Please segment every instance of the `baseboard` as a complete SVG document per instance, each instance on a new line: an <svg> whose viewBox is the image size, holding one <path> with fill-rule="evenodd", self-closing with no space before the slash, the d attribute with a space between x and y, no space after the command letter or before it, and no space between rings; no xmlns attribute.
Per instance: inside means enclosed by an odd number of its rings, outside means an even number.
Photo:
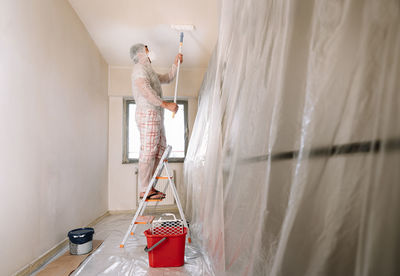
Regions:
<svg viewBox="0 0 400 276"><path fill-rule="evenodd" d="M136 210L135 209L132 209L128 210L110 210L108 211L110 215L126 214L134 214Z"/></svg>
<svg viewBox="0 0 400 276"><path fill-rule="evenodd" d="M68 245L68 238L65 238L65 239L46 252L35 260L14 274L16 276L24 276L32 274L34 272L42 266L61 251L64 248ZM104 218L110 215L108 211L87 225L87 227L91 227L97 223Z"/></svg>
<svg viewBox="0 0 400 276"><path fill-rule="evenodd" d="M42 255L31 263L26 266L14 274L16 276L24 276L29 275L35 271L42 266L49 260L59 252L66 246L68 245L68 239L66 238L61 242Z"/></svg>

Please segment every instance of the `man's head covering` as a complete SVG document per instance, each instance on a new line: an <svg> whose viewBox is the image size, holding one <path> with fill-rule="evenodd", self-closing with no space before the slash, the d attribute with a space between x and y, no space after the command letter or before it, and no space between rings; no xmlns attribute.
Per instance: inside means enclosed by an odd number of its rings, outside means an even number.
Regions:
<svg viewBox="0 0 400 276"><path fill-rule="evenodd" d="M134 63L136 64L145 62L147 59L147 57L145 49L145 45L141 43L133 45L130 49L130 56Z"/></svg>

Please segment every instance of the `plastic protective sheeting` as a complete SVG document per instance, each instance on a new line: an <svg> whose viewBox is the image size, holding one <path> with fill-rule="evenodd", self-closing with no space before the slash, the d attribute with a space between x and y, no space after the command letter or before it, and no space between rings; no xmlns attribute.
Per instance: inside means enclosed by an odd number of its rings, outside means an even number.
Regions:
<svg viewBox="0 0 400 276"><path fill-rule="evenodd" d="M212 261L213 270L215 275L400 275L400 168L400 2L396 0L274 1L238 1L222 0L219 38L200 92L198 111L185 163L186 201L186 214L191 218L191 229Z"/></svg>
<svg viewBox="0 0 400 276"><path fill-rule="evenodd" d="M194 241L190 244L186 243L185 252L185 264L181 267L155 268L149 267L148 254L143 250L147 244L146 238L143 233L149 227L145 225L138 225L135 232L135 236L130 236L127 241L124 248L120 248L119 245L133 217L133 213L123 215L114 215L106 218L95 227L95 239L104 239L103 244L84 261L71 275L77 276L80 275L85 276L96 275L127 275L125 276L150 275L154 276L163 275L179 275L183 276L190 275L212 275L209 262L202 257L204 255Z"/></svg>

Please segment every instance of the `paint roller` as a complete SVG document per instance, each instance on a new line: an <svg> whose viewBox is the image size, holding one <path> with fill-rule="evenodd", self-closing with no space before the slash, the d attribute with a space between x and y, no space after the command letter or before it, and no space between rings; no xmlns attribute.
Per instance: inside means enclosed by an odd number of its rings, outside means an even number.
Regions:
<svg viewBox="0 0 400 276"><path fill-rule="evenodd" d="M180 38L178 54L182 54L182 50L184 34L184 31L190 31L194 30L194 25L171 25L171 28L176 30L179 31L180 31ZM174 99L174 103L176 103L178 86L179 79L180 65L180 61L179 59L178 64L176 77L175 88ZM175 115L175 111L172 115L172 117L173 119Z"/></svg>

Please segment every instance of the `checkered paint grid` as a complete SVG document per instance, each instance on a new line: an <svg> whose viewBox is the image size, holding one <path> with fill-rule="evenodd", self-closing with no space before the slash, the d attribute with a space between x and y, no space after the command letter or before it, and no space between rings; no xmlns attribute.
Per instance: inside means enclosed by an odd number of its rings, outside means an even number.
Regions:
<svg viewBox="0 0 400 276"><path fill-rule="evenodd" d="M184 225L182 220L166 220L162 221L153 221L152 227L151 230L153 235L165 235L169 236L174 235L183 234L184 230Z"/></svg>

